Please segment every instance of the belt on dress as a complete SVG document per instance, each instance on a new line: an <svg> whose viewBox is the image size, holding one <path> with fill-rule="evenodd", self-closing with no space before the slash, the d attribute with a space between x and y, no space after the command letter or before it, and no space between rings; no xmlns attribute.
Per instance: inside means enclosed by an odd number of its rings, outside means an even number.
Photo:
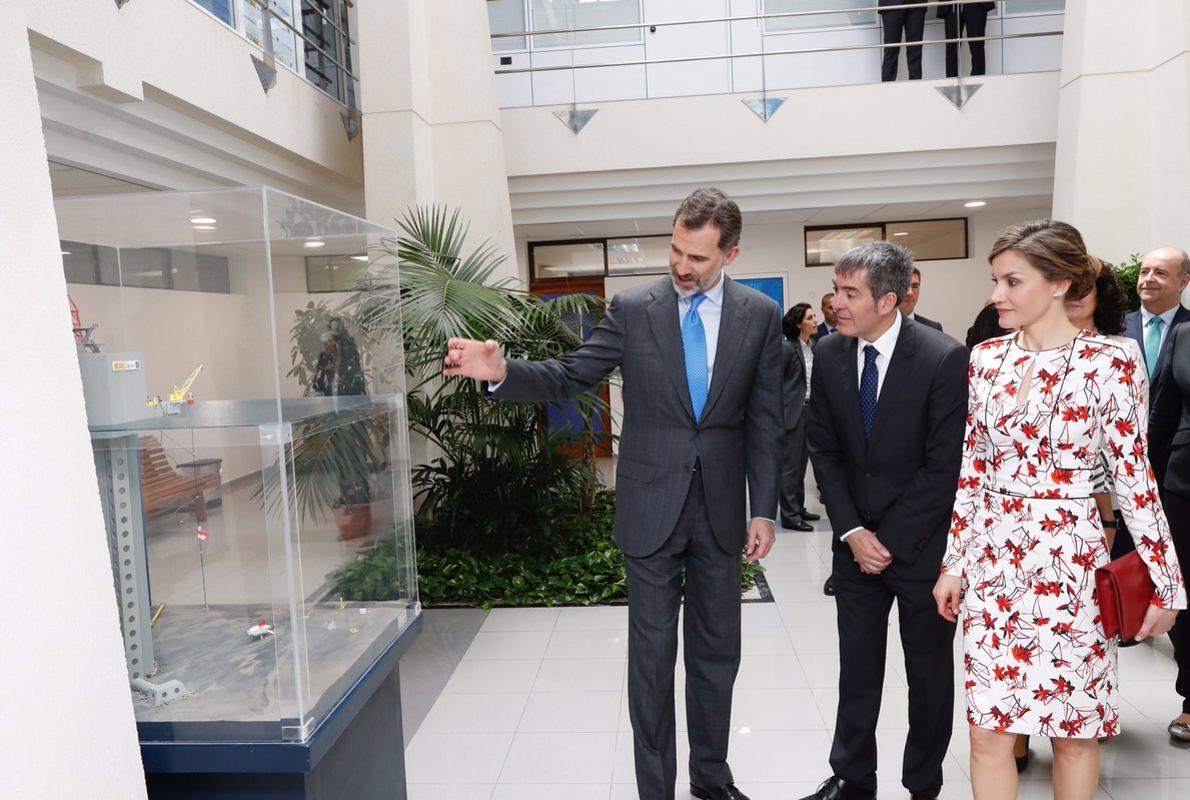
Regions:
<svg viewBox="0 0 1190 800"><path fill-rule="evenodd" d="M1069 487L1073 491L1086 491L1086 495L1078 494L1065 494L1060 497L1049 497L1032 494L1024 494L997 487L984 487L985 492L1009 497L1035 501L1040 500L1093 500L1094 490L1092 484L1074 484Z"/></svg>

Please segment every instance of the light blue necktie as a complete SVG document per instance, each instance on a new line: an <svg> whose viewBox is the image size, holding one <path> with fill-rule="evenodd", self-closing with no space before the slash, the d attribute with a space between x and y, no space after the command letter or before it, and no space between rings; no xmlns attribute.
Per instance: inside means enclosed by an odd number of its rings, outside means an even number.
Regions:
<svg viewBox="0 0 1190 800"><path fill-rule="evenodd" d="M1152 316L1148 322L1145 337L1145 357L1150 375L1154 377L1161 348L1161 336L1164 319L1158 316Z"/></svg>
<svg viewBox="0 0 1190 800"><path fill-rule="evenodd" d="M689 392L696 421L700 420L708 396L708 365L705 329L698 311L699 306L707 297L703 294L697 294L691 298L691 305L682 322L682 338L688 386Z"/></svg>

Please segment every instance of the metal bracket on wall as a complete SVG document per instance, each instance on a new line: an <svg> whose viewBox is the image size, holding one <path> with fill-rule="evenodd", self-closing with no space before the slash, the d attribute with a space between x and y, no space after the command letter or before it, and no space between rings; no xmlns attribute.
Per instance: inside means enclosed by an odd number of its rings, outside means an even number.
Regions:
<svg viewBox="0 0 1190 800"><path fill-rule="evenodd" d="M577 135L581 132L593 117L597 113L598 109L591 109L579 110L574 108L564 111L555 111L553 114Z"/></svg>
<svg viewBox="0 0 1190 800"><path fill-rule="evenodd" d="M272 54L266 54L264 60L255 55L251 56L255 68L261 83L263 89L266 93L275 85L277 72Z"/></svg>
<svg viewBox="0 0 1190 800"><path fill-rule="evenodd" d="M358 110L349 108L339 112L349 141L351 141L358 135L360 127L360 116Z"/></svg>
<svg viewBox="0 0 1190 800"><path fill-rule="evenodd" d="M765 123L775 115L787 98L783 97L766 97L762 99L746 99L742 101L751 111Z"/></svg>
<svg viewBox="0 0 1190 800"><path fill-rule="evenodd" d="M958 109L962 109L963 107L978 90L982 87L983 83L975 83L973 84L965 84L941 87L935 87L937 91Z"/></svg>

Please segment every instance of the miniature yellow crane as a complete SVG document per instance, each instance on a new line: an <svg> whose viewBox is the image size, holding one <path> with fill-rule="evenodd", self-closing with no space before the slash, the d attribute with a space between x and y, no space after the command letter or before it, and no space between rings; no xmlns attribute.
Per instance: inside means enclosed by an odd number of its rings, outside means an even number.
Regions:
<svg viewBox="0 0 1190 800"><path fill-rule="evenodd" d="M203 365L199 364L180 386L175 385L169 394L167 400L163 402L159 395L147 400L147 405L151 407L162 406L167 414L174 414L179 413L182 403L193 404L193 396L190 392L190 389L203 369Z"/></svg>

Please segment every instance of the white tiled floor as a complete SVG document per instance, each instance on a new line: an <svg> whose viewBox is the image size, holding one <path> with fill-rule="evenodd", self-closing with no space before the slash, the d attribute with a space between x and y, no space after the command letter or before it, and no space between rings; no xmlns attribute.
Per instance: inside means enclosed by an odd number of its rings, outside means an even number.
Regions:
<svg viewBox="0 0 1190 800"><path fill-rule="evenodd" d="M407 750L410 800L636 800L626 695L627 609L613 608L495 609L490 615ZM837 702L838 659L834 601L820 594L830 557L828 532L805 534L783 531L765 565L776 603L743 606L743 659L735 690L730 759L739 786L754 800L794 800L813 791L830 770L827 761ZM1124 735L1103 747L1103 773L1098 800L1186 800L1190 797L1190 748L1172 745L1163 728L1179 706L1173 689L1174 665L1167 646L1139 646L1121 652ZM909 797L899 783L901 752L907 727L905 677L894 612L890 630L884 707L879 725L881 799ZM959 686L950 753L944 765L946 800L972 798L968 775L968 747ZM1023 777L1021 800L1052 798L1051 756L1044 741L1033 741L1034 762ZM689 748L678 733L678 798L687 797L683 771ZM686 730L682 696L683 671L680 657L676 674L678 731Z"/></svg>

